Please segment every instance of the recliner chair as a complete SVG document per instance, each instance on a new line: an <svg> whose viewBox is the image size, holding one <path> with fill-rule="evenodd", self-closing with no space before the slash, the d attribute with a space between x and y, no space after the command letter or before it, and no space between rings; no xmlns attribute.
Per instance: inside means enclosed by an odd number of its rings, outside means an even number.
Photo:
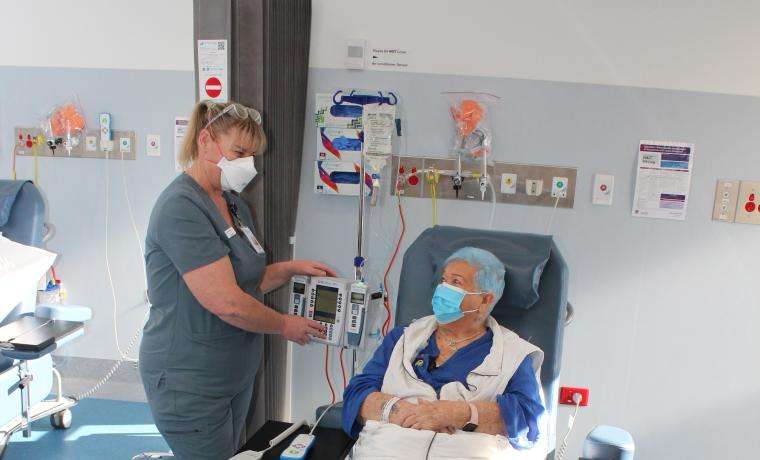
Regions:
<svg viewBox="0 0 760 460"><path fill-rule="evenodd" d="M405 252L400 278L395 318L395 326L407 325L416 319L432 314L430 302L434 290L439 281L445 259L460 247L473 246L491 251L505 264L507 285L502 297L493 310L492 316L501 324L543 350L544 354L541 376L548 418L548 443L550 450L546 460L553 460L555 453L558 397L564 329L572 320L573 310L567 299L569 276L568 266L551 236L442 226L435 226L422 232ZM324 425L337 428L341 426L340 407L335 406L323 420ZM319 407L317 415L321 414L326 407ZM601 445L605 440L596 440ZM592 457L599 459L608 457Z"/></svg>
<svg viewBox="0 0 760 460"><path fill-rule="evenodd" d="M68 428L71 423L71 414L69 410L78 401L61 395L61 377L53 367L51 353L66 343L84 334L83 322L91 318L91 309L82 306L40 305L36 303L37 290L33 287L19 304L0 314L0 457L12 433L23 429L25 437L30 434L30 422L49 416L53 427ZM0 180L0 234L9 240L28 246L42 247L43 243L45 205L41 194L33 182ZM45 400L53 388L54 376L57 381L57 395L53 399ZM15 297L4 300L15 302Z"/></svg>
<svg viewBox="0 0 760 460"><path fill-rule="evenodd" d="M534 235L505 232L437 226L426 230L413 242L404 255L400 279L395 318L395 326L406 325L418 318L432 314L430 302L434 290L439 281L445 259L460 247L473 246L491 251L504 263L507 270L507 288L492 314L497 321L543 350L545 355L541 376L546 399L549 423L548 444L555 445L556 410L562 341L566 318L568 270L567 265L550 236ZM328 426L341 427L337 407L321 422Z"/></svg>

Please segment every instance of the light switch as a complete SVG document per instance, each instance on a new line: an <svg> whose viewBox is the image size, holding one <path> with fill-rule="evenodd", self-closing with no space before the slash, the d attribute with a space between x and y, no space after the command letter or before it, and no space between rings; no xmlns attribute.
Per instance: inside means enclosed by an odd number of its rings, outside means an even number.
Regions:
<svg viewBox="0 0 760 460"><path fill-rule="evenodd" d="M529 196L540 196L542 192L543 181L534 179L526 179L526 194Z"/></svg>
<svg viewBox="0 0 760 460"><path fill-rule="evenodd" d="M614 184L614 175L596 174L594 179L592 203L596 205L603 205L610 206L613 200Z"/></svg>
<svg viewBox="0 0 760 460"><path fill-rule="evenodd" d="M502 194L515 194L517 190L517 174L509 173L505 173L501 175L501 185L500 189Z"/></svg>
<svg viewBox="0 0 760 460"><path fill-rule="evenodd" d="M718 180L716 188L712 220L727 222L734 222L736 215L737 205L740 185L740 181L736 180Z"/></svg>
<svg viewBox="0 0 760 460"><path fill-rule="evenodd" d="M148 134L146 137L146 152L147 156L152 157L159 157L161 152L160 151L161 147L160 146L160 135L154 134Z"/></svg>

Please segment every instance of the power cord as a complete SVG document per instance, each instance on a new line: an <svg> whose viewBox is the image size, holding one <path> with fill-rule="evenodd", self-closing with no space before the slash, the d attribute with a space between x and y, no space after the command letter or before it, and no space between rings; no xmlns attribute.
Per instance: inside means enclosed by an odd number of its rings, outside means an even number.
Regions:
<svg viewBox="0 0 760 460"><path fill-rule="evenodd" d="M118 305L116 289L111 270L108 242L110 209L110 169L109 164L110 150L106 159L105 222L105 254L106 270L113 301L113 315L114 337L120 357L103 377L90 389L76 396L77 400L89 398L102 388L125 362L129 362L136 370L138 366L138 360L129 356L139 342L143 327L138 327L132 335L126 349L122 350L118 338L118 326L117 315ZM141 255L144 253L135 221L128 192L124 164L124 152L121 152L121 170L128 212ZM141 257L144 275L146 270L144 258ZM146 302L149 307L151 305L147 296L147 285L146 286ZM143 280L147 283L145 275Z"/></svg>
<svg viewBox="0 0 760 460"><path fill-rule="evenodd" d="M325 375L329 388L331 395L331 404L335 403L336 397L335 391L330 377L329 366L329 346L325 343L325 361L324 365Z"/></svg>
<svg viewBox="0 0 760 460"><path fill-rule="evenodd" d="M557 196L551 215L545 232L547 235L550 234L554 218L558 205L560 198L561 197Z"/></svg>
<svg viewBox="0 0 760 460"><path fill-rule="evenodd" d="M573 402L576 404L574 413L569 419L568 424L568 428L563 440L562 444L560 448L556 457L556 460L562 460L566 452L570 433L571 433L576 419L578 414L579 408L582 401L582 396L578 393L574 393L572 397Z"/></svg>

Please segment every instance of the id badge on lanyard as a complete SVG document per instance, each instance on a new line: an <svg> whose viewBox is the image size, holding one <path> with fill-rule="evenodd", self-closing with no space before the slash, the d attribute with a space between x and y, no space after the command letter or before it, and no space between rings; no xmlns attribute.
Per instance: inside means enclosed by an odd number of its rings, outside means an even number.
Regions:
<svg viewBox="0 0 760 460"><path fill-rule="evenodd" d="M244 234L254 249L258 254L263 254L265 253L264 249L252 232L247 226L241 226L240 229Z"/></svg>
<svg viewBox="0 0 760 460"><path fill-rule="evenodd" d="M263 246L259 242L253 233L250 228L243 224L237 213L237 208L234 204L230 204L230 210L234 223L245 236L249 242L256 252L256 253L260 255L265 253Z"/></svg>

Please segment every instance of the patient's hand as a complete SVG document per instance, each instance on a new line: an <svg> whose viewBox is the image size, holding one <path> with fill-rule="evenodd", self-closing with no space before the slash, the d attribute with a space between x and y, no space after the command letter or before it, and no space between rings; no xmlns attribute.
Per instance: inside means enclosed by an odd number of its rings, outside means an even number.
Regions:
<svg viewBox="0 0 760 460"><path fill-rule="evenodd" d="M420 430L427 430L450 434L456 431L458 427L462 426L461 420L464 415L466 422L469 418L469 406L465 403L453 401L438 401L430 402L420 399L414 414L406 419L402 426ZM466 409L467 414L464 414L464 409Z"/></svg>
<svg viewBox="0 0 760 460"><path fill-rule="evenodd" d="M406 426L406 422L408 418L417 413L417 405L404 400L400 400L392 407L389 418L389 422L401 426Z"/></svg>

